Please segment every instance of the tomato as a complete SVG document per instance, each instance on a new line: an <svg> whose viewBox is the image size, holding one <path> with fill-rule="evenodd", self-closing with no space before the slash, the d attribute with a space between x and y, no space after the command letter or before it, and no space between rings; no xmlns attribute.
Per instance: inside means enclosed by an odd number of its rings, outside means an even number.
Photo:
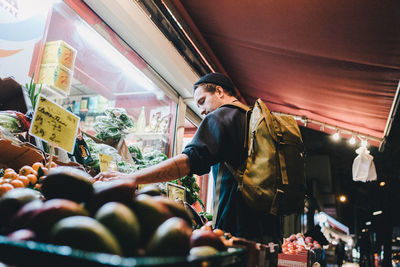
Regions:
<svg viewBox="0 0 400 267"><path fill-rule="evenodd" d="M29 185L29 180L27 176L25 176L19 175L17 179L18 180L23 182L24 186L25 187Z"/></svg>
<svg viewBox="0 0 400 267"><path fill-rule="evenodd" d="M45 166L40 162L35 162L32 166L33 170L34 169L37 173L39 168L43 168Z"/></svg>

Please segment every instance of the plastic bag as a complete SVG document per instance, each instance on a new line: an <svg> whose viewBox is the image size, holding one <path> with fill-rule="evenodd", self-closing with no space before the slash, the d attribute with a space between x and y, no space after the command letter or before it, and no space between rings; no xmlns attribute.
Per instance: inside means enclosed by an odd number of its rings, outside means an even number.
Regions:
<svg viewBox="0 0 400 267"><path fill-rule="evenodd" d="M361 147L356 150L357 155L358 154L359 154L355 159L353 163L352 172L354 181L363 181L361 182L373 181L377 180L377 175L375 167L373 160L373 156L368 153L370 153L367 148L363 147Z"/></svg>

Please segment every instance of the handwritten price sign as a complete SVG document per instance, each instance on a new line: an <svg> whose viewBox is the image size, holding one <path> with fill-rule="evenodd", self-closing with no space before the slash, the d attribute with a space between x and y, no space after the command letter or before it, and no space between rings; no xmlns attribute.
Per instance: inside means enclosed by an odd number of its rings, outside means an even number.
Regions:
<svg viewBox="0 0 400 267"><path fill-rule="evenodd" d="M100 153L99 156L100 167L100 171L103 172L111 170L116 171L116 166L117 165L113 164L113 157L109 155L103 154Z"/></svg>
<svg viewBox="0 0 400 267"><path fill-rule="evenodd" d="M61 107L50 100L40 95L40 97L35 111L34 116L29 133L30 134L59 147L70 153L73 153L74 146L80 118Z"/></svg>
<svg viewBox="0 0 400 267"><path fill-rule="evenodd" d="M179 199L183 201L186 201L185 188L182 186L167 182L167 197L175 201L175 200Z"/></svg>

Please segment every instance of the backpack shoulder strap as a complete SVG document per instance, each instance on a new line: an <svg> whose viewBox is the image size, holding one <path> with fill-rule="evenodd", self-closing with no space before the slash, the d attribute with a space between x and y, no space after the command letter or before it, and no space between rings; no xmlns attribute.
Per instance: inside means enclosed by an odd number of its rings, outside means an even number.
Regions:
<svg viewBox="0 0 400 267"><path fill-rule="evenodd" d="M234 102L227 104L221 105L224 106L234 106L242 109L246 111L247 112L251 111L251 108L248 106L244 104L239 101L234 101Z"/></svg>
<svg viewBox="0 0 400 267"><path fill-rule="evenodd" d="M249 128L249 121L252 108L244 104L237 100L234 101L234 102L227 104L221 105L224 106L234 106L239 108L245 111L246 113L245 131L244 142L243 146L246 150L248 147Z"/></svg>

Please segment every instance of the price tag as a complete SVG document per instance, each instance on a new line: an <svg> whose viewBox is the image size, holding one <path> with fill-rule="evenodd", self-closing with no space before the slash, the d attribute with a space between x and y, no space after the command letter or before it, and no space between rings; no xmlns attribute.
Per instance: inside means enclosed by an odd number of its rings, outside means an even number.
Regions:
<svg viewBox="0 0 400 267"><path fill-rule="evenodd" d="M102 172L113 170L116 170L116 166L113 161L113 157L109 155L105 154L99 154L100 170Z"/></svg>
<svg viewBox="0 0 400 267"><path fill-rule="evenodd" d="M186 201L185 192L186 192L184 187L182 186L171 183L167 183L167 194L168 198L169 198L175 201L175 200L179 199L185 202Z"/></svg>
<svg viewBox="0 0 400 267"><path fill-rule="evenodd" d="M41 95L40 95L29 132L29 134L35 136L68 152L72 154L74 149L75 142L79 121L79 117L70 112L48 99Z"/></svg>

